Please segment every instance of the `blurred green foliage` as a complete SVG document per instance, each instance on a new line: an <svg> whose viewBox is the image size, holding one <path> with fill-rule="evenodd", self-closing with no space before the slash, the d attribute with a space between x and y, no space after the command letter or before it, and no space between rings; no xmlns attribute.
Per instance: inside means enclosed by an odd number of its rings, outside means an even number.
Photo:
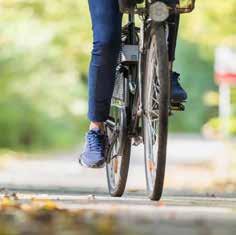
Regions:
<svg viewBox="0 0 236 235"><path fill-rule="evenodd" d="M86 114L86 105L87 91L86 84L87 72L92 36L87 0L76 1L72 0L0 0L0 89L1 93L0 100L0 148L24 149L28 150L58 148L65 148L74 145L80 141L87 127ZM171 129L175 131L199 131L201 127L210 117L215 115L216 110L208 113L208 108L204 106L202 97L207 90L216 89L213 80L213 63L214 47L230 36L236 34L236 0L228 0L223 2L219 0L211 1L197 0L196 12L182 17L180 36L177 53L176 68L182 75L183 86L189 91L189 99L186 112L175 115L171 124Z"/></svg>
<svg viewBox="0 0 236 235"><path fill-rule="evenodd" d="M211 132L211 134L214 138L214 136L218 136L220 135L222 131L221 128L225 126L227 130L223 130L228 134L232 136L235 135L236 135L236 117L232 117L228 119L226 123L221 122L223 121L220 118L213 118L211 119L205 124L204 129L209 132ZM225 122L225 119L224 121Z"/></svg>
<svg viewBox="0 0 236 235"><path fill-rule="evenodd" d="M230 91L230 114L228 118L224 117L221 118L219 115L212 118L207 121L203 128L203 132L207 135L212 137L215 138L215 137L236 136L236 86L231 86ZM209 108L210 109L213 107L218 107L220 103L220 98L219 96L220 94L216 92L208 92L204 99L206 104Z"/></svg>
<svg viewBox="0 0 236 235"><path fill-rule="evenodd" d="M1 16L0 23L0 88L1 92L0 101L0 148L7 148L33 150L37 149L64 148L74 145L80 141L87 126L86 115L86 84L81 78L83 73L86 73L86 69L90 47L90 37L88 25L89 18L84 16L84 12L88 12L86 1L82 3L79 1L65 0L55 1L33 0L8 0L4 1L0 1L0 12Z"/></svg>
<svg viewBox="0 0 236 235"><path fill-rule="evenodd" d="M181 73L181 82L188 92L189 97L186 106L186 111L183 113L179 113L171 118L171 130L176 131L199 132L204 124L211 118L217 116L217 108L211 108L204 103L204 97L207 92L213 90L217 90L214 80L214 49L221 44L231 45L236 45L236 27L234 27L236 20L236 0L229 0L225 1L217 0L212 1L196 0L196 8L194 12L190 14L182 15L180 27L180 39L178 43L175 68Z"/></svg>

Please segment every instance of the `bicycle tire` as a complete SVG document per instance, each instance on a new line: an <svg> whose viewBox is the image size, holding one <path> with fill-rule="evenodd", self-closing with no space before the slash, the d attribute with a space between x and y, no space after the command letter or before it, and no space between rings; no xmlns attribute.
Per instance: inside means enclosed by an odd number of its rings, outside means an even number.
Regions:
<svg viewBox="0 0 236 235"><path fill-rule="evenodd" d="M150 199L157 201L161 199L165 175L166 159L166 155L168 132L169 103L170 91L170 84L168 62L168 54L165 24L160 24L154 23L151 27L150 41L148 43L148 50L146 60L144 86L144 104L143 127L143 132L145 159L145 168L147 188L147 192ZM154 132L153 123L155 123L155 136L149 134ZM156 151L154 148L155 144L158 145ZM150 110L150 103L152 107ZM154 79L158 79L155 82Z"/></svg>
<svg viewBox="0 0 236 235"><path fill-rule="evenodd" d="M127 124L126 109L122 108L113 107L113 104L111 104L111 109L116 108L117 115L110 117L115 121L114 126L119 128L119 135L115 141L119 141L119 150L116 150L119 152L119 156L106 163L106 170L107 180L109 192L112 197L121 197L125 190L128 174L130 161L131 145L131 140L128 136ZM117 82L116 83L113 96L119 94L120 99L124 95L121 93L125 92L125 82L123 82L125 78L121 79L121 83ZM110 148L108 152L108 159L112 159L112 149L114 144L111 139L114 132L114 128L109 130L109 125L106 125L106 129L107 131L110 144ZM118 170L112 169L114 161L120 160ZM113 182L115 176L114 173L117 173L117 178L115 182ZM116 90L121 88L124 92Z"/></svg>

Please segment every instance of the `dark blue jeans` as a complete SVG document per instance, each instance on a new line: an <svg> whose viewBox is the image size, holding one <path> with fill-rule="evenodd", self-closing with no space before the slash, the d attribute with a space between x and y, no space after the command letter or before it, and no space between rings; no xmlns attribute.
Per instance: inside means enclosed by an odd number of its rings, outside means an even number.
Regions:
<svg viewBox="0 0 236 235"><path fill-rule="evenodd" d="M89 5L92 22L93 34L94 39L93 44L92 56L90 64L88 81L89 85L89 109L88 116L90 121L97 122L103 122L107 120L109 113L111 99L114 87L115 77L116 64L118 57L120 49L121 43L121 35L122 15L119 10L118 0L89 0Z"/></svg>
<svg viewBox="0 0 236 235"><path fill-rule="evenodd" d="M103 122L107 120L109 113L111 99L114 87L116 63L118 58L121 44L121 35L122 15L119 10L118 0L89 0L89 5L92 22L93 34L93 48L89 71L89 77L88 81L89 85L89 107L88 116L91 122ZM171 16L169 19L169 27L170 31L169 36L169 60L172 61L174 60L175 49L179 22L179 16ZM180 0L164 0L169 3L176 3Z"/></svg>

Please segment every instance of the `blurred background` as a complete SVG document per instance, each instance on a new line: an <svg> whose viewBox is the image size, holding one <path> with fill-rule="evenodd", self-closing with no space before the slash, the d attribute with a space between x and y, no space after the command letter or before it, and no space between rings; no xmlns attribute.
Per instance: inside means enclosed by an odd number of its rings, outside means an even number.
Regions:
<svg viewBox="0 0 236 235"><path fill-rule="evenodd" d="M44 160L56 155L65 159L64 153L80 149L88 124L86 117L87 107L87 74L89 59L92 43L92 35L87 0L76 1L72 0L0 0L0 123L0 162L10 158L16 158L21 161L26 161L40 155ZM176 162L180 161L182 167L191 173L197 168L210 171L214 168L214 174L204 175L202 181L210 176L215 179L216 173L225 165L224 172L220 174L220 178L225 177L226 181L230 183L230 191L234 190L233 176L236 171L234 160L236 148L235 142L236 130L236 90L234 86L230 86L230 114L227 118L227 130L222 132L222 121L219 117L219 88L215 80L214 62L216 48L223 45L232 48L236 45L236 0L229 0L225 1L217 0L213 1L197 0L196 10L191 14L182 16L176 57L175 70L181 73L181 83L188 92L189 97L185 112L174 115L171 119L170 132L170 155L176 155ZM15 184L15 178L0 168L3 183ZM199 174L196 170L195 178L197 183ZM192 162L186 159L197 159L199 151L199 159ZM229 176L229 167L233 169ZM225 164L219 160L226 159ZM211 162L209 168L206 163ZM76 164L68 161L67 164ZM183 168L177 169L183 172ZM166 182L174 182L170 180Z"/></svg>

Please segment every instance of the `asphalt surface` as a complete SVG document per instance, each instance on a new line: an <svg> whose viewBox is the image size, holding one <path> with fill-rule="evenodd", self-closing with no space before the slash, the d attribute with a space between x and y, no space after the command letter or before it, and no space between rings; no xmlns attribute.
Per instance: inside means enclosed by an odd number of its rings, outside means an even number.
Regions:
<svg viewBox="0 0 236 235"><path fill-rule="evenodd" d="M77 150L72 153L56 154L53 156L38 156L19 158L20 159L11 158L2 165L0 163L0 184L3 187L11 187L46 188L54 188L79 189L92 192L99 189L106 191L107 187L105 169L93 170L80 167L78 163L78 157L81 150ZM186 188L190 190L200 191L208 187L212 181L218 178L228 177L229 172L228 168L230 164L230 158L224 157L229 155L228 150L222 142L218 141L207 140L200 136L186 135L171 135L169 139L168 146L166 180L165 188L182 190ZM127 190L135 191L136 190L145 190L145 178L144 165L143 146L141 145L138 147L132 147L131 161L127 186Z"/></svg>
<svg viewBox="0 0 236 235"><path fill-rule="evenodd" d="M166 196L159 202L153 202L147 199L145 195L135 195L135 193L131 196L126 195L122 198L112 198L108 196L105 196L100 193L96 195L67 194L44 194L25 192L21 192L18 190L17 197L24 203L33 199L32 198L40 200L52 200L62 209L66 209L72 211L76 211L81 210L86 211L90 211L102 214L107 214L115 216L119 225L123 228L132 231L132 234L148 234L172 234L181 235L186 234L190 235L194 234L205 235L215 235L236 234L236 199L204 197L188 197ZM12 190L7 193L13 192Z"/></svg>
<svg viewBox="0 0 236 235"><path fill-rule="evenodd" d="M151 202L145 194L145 185L142 147L133 148L131 166L126 193L123 198L112 198L108 195L105 174L105 170L89 170L80 167L77 162L78 153L68 154L61 154L49 159L44 157L29 159L11 159L0 166L0 197L15 192L22 202L29 202L32 198L53 200L62 208L70 210L86 210L115 215L120 225L131 229L136 234L161 234L190 235L194 234L205 235L236 234L236 198L235 191L216 191L210 185L214 185L215 180L229 176L230 159L223 158L228 151L222 143L215 141L210 141L198 136L171 136L169 141L166 180L163 198L160 202ZM217 167L219 163L221 167L219 172Z"/></svg>

